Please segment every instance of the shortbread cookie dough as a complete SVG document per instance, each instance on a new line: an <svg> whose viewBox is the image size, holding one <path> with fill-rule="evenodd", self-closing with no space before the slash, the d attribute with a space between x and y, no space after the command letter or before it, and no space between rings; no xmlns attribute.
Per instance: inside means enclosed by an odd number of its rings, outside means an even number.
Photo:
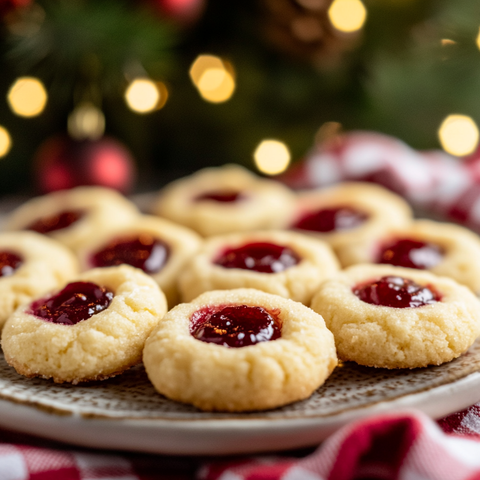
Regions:
<svg viewBox="0 0 480 480"><path fill-rule="evenodd" d="M146 342L143 359L147 374L158 392L174 400L192 404L203 410L234 411L249 411L273 408L309 397L327 378L338 363L332 334L326 328L322 317L300 303L252 289L238 289L227 291L214 291L203 294L190 303L180 304L167 314ZM253 329L260 321L262 328Z"/></svg>
<svg viewBox="0 0 480 480"><path fill-rule="evenodd" d="M350 265L362 263L382 263L411 268L426 269L438 275L448 276L472 289L473 293L480 294L480 238L473 232L463 227L457 225L426 220L418 220L403 228L391 228L380 235L359 239L342 249L341 260L344 265Z"/></svg>
<svg viewBox="0 0 480 480"><path fill-rule="evenodd" d="M31 230L47 235L74 250L78 249L86 241L100 231L113 226L127 223L139 213L135 205L119 193L106 187L87 186L55 192L29 200L13 211L7 219L5 226L5 230Z"/></svg>
<svg viewBox="0 0 480 480"><path fill-rule="evenodd" d="M253 288L295 300L308 305L312 296L321 282L338 271L339 264L330 247L322 241L298 233L285 231L265 231L263 232L241 233L212 237L206 240L202 248L186 266L179 278L179 289L184 301L189 301L204 292L211 290L224 290L236 288Z"/></svg>
<svg viewBox="0 0 480 480"><path fill-rule="evenodd" d="M201 237L190 229L173 223L167 220L152 216L140 215L127 225L105 231L99 231L97 235L85 242L78 253L80 260L81 267L85 270L97 267L113 266L124 263L141 269L155 280L166 295L169 305L173 306L178 302L177 279L185 264L195 253L199 249L202 242Z"/></svg>
<svg viewBox="0 0 480 480"><path fill-rule="evenodd" d="M70 382L74 384L85 381L100 380L119 374L130 367L140 362L145 341L167 310L165 297L154 280L143 272L130 266L123 266L95 269L82 273L76 280L44 297L18 308L7 321L2 333L2 346L6 361L21 374L30 377L52 378L56 382Z"/></svg>
<svg viewBox="0 0 480 480"><path fill-rule="evenodd" d="M276 228L283 226L290 219L294 206L294 195L289 189L276 181L259 177L237 165L226 165L218 168L206 168L192 175L173 182L162 190L158 199L153 208L154 213L191 228L204 236L209 236L227 233Z"/></svg>
<svg viewBox="0 0 480 480"><path fill-rule="evenodd" d="M290 228L312 235L329 243L342 261L343 255L343 249L348 247L352 242L356 242L380 235L391 227L405 227L412 221L412 212L410 206L399 196L380 186L367 183L355 182L347 182L325 189L299 193L294 221L290 223Z"/></svg>
<svg viewBox="0 0 480 480"><path fill-rule="evenodd" d="M328 327L334 335L339 358L356 362L362 365L386 368L414 368L442 364L459 356L469 348L480 333L480 302L468 288L447 277L439 277L429 272L386 265L357 265L347 269L323 283L312 301L311 308L323 316Z"/></svg>
<svg viewBox="0 0 480 480"><path fill-rule="evenodd" d="M6 232L0 234L0 329L2 328L6 320L18 306L48 291L61 285L78 274L78 263L73 253L61 244L34 232Z"/></svg>

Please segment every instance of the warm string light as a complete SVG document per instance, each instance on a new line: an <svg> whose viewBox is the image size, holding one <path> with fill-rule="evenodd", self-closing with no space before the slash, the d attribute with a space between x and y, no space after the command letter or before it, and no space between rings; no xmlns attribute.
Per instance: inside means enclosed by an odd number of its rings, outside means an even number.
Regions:
<svg viewBox="0 0 480 480"><path fill-rule="evenodd" d="M105 130L105 117L102 111L90 102L83 102L77 106L69 116L68 121L68 131L71 137L77 140L83 140L87 139L94 140L101 138Z"/></svg>
<svg viewBox="0 0 480 480"><path fill-rule="evenodd" d="M231 64L218 57L211 55L199 55L190 68L190 76L193 83L195 85L203 99L212 103L221 103L229 100L232 96L236 87L233 68Z"/></svg>
<svg viewBox="0 0 480 480"><path fill-rule="evenodd" d="M162 108L166 103L168 96L168 91L165 85L160 82L155 82L147 78L137 78L130 83L125 93L125 100L130 109L138 113L145 114Z"/></svg>
<svg viewBox="0 0 480 480"><path fill-rule="evenodd" d="M11 137L9 133L4 127L0 126L0 158L1 158L7 155L11 149L12 143Z"/></svg>
<svg viewBox="0 0 480 480"><path fill-rule="evenodd" d="M17 79L8 91L7 98L10 107L15 114L25 117L33 117L39 115L44 110L47 103L48 97L45 87L40 80L32 77L22 77Z"/></svg>
<svg viewBox="0 0 480 480"><path fill-rule="evenodd" d="M480 49L480 27L479 30L478 34L476 38L476 44L479 49Z"/></svg>
<svg viewBox="0 0 480 480"><path fill-rule="evenodd" d="M270 140L263 140L257 147L254 153L254 159L258 170L263 173L269 175L276 175L285 171L290 163L291 155L287 146L281 141L268 139Z"/></svg>
<svg viewBox="0 0 480 480"><path fill-rule="evenodd" d="M332 24L337 30L348 33L357 31L362 28L366 20L367 14L366 8L360 0L334 0L328 10L328 16Z"/></svg>
<svg viewBox="0 0 480 480"><path fill-rule="evenodd" d="M469 116L454 114L445 118L440 127L438 133L441 145L446 152L456 156L464 156L470 154L476 149L479 138L479 130L474 120Z"/></svg>

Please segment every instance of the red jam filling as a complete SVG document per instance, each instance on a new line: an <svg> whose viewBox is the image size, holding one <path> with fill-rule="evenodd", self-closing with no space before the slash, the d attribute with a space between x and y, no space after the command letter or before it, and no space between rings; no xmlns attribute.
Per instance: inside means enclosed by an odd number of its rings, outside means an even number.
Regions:
<svg viewBox="0 0 480 480"><path fill-rule="evenodd" d="M348 230L359 226L369 218L367 214L347 206L341 206L333 208L326 208L308 213L299 219L292 227L297 229L320 232L324 233L329 232Z"/></svg>
<svg viewBox="0 0 480 480"><path fill-rule="evenodd" d="M32 230L42 234L46 234L50 232L66 228L70 226L76 222L84 216L84 212L79 210L73 210L69 211L63 211L55 215L40 218L40 219L34 222L27 227L27 230Z"/></svg>
<svg viewBox="0 0 480 480"><path fill-rule="evenodd" d="M420 285L411 280L396 276L384 276L378 280L362 285L353 288L352 291L359 299L367 303L375 305L399 308L419 307L440 301L440 296L432 287Z"/></svg>
<svg viewBox="0 0 480 480"><path fill-rule="evenodd" d="M376 263L389 264L403 267L421 269L429 269L439 264L443 258L443 251L439 246L431 243L416 240L406 239L398 239L383 247L379 253Z"/></svg>
<svg viewBox="0 0 480 480"><path fill-rule="evenodd" d="M72 325L87 319L100 312L108 308L113 298L113 293L105 288L90 282L74 282L69 284L62 290L53 296L35 301L30 305L30 313L46 321L59 324Z"/></svg>
<svg viewBox="0 0 480 480"><path fill-rule="evenodd" d="M22 257L12 252L8 251L0 251L0 277L10 276L22 265L23 261Z"/></svg>
<svg viewBox="0 0 480 480"><path fill-rule="evenodd" d="M122 264L127 264L140 269L149 274L157 273L163 268L167 261L169 256L170 250L167 244L160 240L148 234L140 234L142 235L119 238L113 240L102 249L93 254L90 260L91 265L95 267L103 267L114 266Z"/></svg>
<svg viewBox="0 0 480 480"><path fill-rule="evenodd" d="M209 200L222 203L233 203L244 199L246 197L241 192L226 190L221 190L217 191L212 191L204 193L199 195L194 198L195 201L200 201Z"/></svg>
<svg viewBox="0 0 480 480"><path fill-rule="evenodd" d="M259 242L244 245L240 247L227 249L216 259L214 263L225 268L234 268L250 270L265 273L276 273L281 272L299 263L300 258L291 248L266 242Z"/></svg>
<svg viewBox="0 0 480 480"><path fill-rule="evenodd" d="M220 306L216 310L208 307L200 310L194 313L191 319L191 325L190 332L193 337L201 341L208 343L213 343L228 347L238 348L256 344L262 342L275 340L281 337L280 321L262 307L241 305L239 306Z"/></svg>

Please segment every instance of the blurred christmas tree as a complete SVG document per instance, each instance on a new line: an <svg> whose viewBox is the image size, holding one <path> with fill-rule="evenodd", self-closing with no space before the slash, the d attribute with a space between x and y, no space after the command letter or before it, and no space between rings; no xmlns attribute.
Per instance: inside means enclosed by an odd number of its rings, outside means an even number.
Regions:
<svg viewBox="0 0 480 480"><path fill-rule="evenodd" d="M141 191L154 188L176 176L205 166L234 162L254 168L252 154L263 139L276 138L287 144L295 161L310 148L320 127L326 122L338 122L345 129L371 129L397 136L417 148L438 148L438 129L449 114L464 114L479 122L480 100L477 90L480 78L480 53L479 49L480 3L474 0L310 0L249 0L230 2L215 0L5 0L0 1L2 25L0 93L0 124L11 136L11 148L0 162L0 192L32 191L32 171L41 176L43 170L35 169L32 161L42 141L68 129L72 138L99 138L104 132L121 140L135 154ZM6 98L17 78L27 76L41 80L49 98L30 119L14 113L16 107ZM76 158L76 170L88 167ZM51 151L43 149L42 162ZM87 155L77 149L76 156ZM149 80L142 84L134 80Z"/></svg>

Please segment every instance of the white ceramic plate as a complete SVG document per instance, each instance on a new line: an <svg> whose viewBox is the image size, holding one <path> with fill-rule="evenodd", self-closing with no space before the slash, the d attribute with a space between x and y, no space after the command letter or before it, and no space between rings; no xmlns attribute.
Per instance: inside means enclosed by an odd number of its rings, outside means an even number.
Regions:
<svg viewBox="0 0 480 480"><path fill-rule="evenodd" d="M251 453L303 447L316 444L344 424L371 414L415 407L433 417L438 418L471 405L480 399L480 340L466 354L445 365L421 369L393 371L363 367L347 363L336 369L327 382L308 399L282 408L264 412L245 414L206 413L189 406L171 401L156 393L149 381L142 366L138 366L117 377L105 381L76 386L55 383L40 379L28 379L18 375L0 356L0 425L15 430L88 447L111 449L120 449L169 454L214 454Z"/></svg>

